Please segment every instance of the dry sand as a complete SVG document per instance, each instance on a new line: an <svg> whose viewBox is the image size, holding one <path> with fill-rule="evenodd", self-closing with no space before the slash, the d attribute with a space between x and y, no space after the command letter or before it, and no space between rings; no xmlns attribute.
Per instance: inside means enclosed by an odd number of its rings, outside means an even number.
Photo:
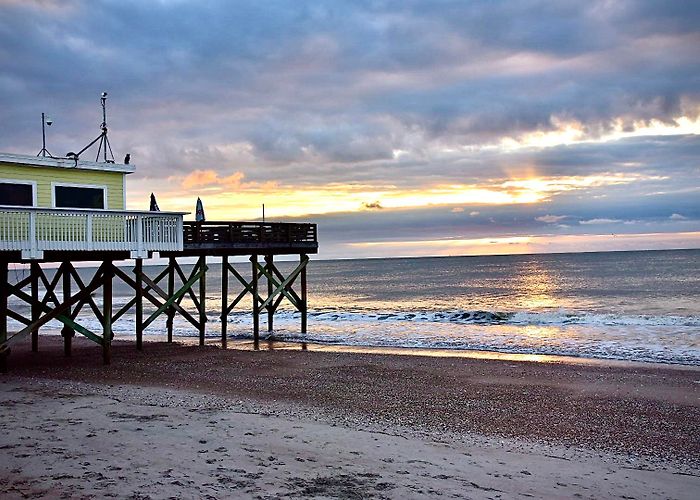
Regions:
<svg viewBox="0 0 700 500"><path fill-rule="evenodd" d="M427 496L454 498L697 498L699 483L699 371L656 367L602 367L379 355L281 351L249 352L148 343L140 354L130 344L115 343L113 366L101 367L98 348L78 341L73 359L63 360L57 340L42 342L42 353L32 355L22 345L11 355L11 373L0 378L3 431L0 435L0 483L5 497L226 498L318 497L323 498L413 498Z"/></svg>

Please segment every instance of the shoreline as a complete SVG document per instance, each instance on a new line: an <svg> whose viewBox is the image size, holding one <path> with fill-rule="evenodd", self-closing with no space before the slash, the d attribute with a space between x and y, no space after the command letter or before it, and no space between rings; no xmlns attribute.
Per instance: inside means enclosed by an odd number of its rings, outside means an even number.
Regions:
<svg viewBox="0 0 700 500"><path fill-rule="evenodd" d="M700 365L677 363L643 361L612 358L598 358L568 355L521 353L474 349L464 349L405 347L372 346L340 344L325 344L317 342L311 342L270 340L260 340L260 349L273 350L303 350L329 352L376 354L407 356L417 356L495 360L521 362L548 363L555 363L575 365L623 367L632 368L658 368L700 371ZM228 340L228 347L246 350L254 350L253 340ZM199 341L195 338L190 342L188 337L178 337L178 341L194 344ZM209 345L216 345L220 343L219 339L207 338L205 342Z"/></svg>
<svg viewBox="0 0 700 500"><path fill-rule="evenodd" d="M319 342L292 341L261 338L259 345L261 350L307 350L317 352L335 352L396 355L401 356L418 356L477 359L543 363L557 363L574 365L640 368L658 367L668 369L700 371L700 365L679 363L659 362L610 358L603 358L556 354L518 353L481 349L466 349L376 346L369 345L327 344ZM228 340L228 349L254 350L253 339L241 338L231 335ZM187 345L198 345L198 337L194 336L175 336L173 341ZM143 336L144 343L158 344L165 341L165 335L156 335L148 333ZM133 335L117 334L113 337L115 341L135 343ZM204 339L207 346L220 346L220 336L208 336ZM60 338L60 331L44 327L42 336Z"/></svg>

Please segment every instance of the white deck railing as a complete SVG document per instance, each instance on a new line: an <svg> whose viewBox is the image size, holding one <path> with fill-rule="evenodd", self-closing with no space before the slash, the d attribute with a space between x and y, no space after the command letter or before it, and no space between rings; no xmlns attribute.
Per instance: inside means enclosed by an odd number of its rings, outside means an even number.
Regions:
<svg viewBox="0 0 700 500"><path fill-rule="evenodd" d="M22 251L22 258L31 259L43 258L43 251L130 251L132 258L146 258L149 252L168 251L181 251L183 247L183 212L155 212L46 208L28 207L0 206L0 251Z"/></svg>

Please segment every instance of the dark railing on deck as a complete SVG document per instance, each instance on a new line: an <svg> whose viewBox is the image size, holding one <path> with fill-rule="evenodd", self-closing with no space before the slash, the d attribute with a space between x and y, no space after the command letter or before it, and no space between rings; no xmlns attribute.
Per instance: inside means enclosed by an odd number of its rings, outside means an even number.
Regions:
<svg viewBox="0 0 700 500"><path fill-rule="evenodd" d="M207 221L203 222L184 222L183 226L184 232L184 245L210 245L245 244L249 245L262 244L270 244L291 245L301 243L317 243L317 224L303 223L279 223L245 222Z"/></svg>

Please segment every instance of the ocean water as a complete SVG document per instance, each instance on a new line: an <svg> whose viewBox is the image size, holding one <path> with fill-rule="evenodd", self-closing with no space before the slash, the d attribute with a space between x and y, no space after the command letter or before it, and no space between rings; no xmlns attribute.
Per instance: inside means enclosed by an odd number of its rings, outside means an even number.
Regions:
<svg viewBox="0 0 700 500"><path fill-rule="evenodd" d="M273 339L347 345L484 350L532 354L545 354L683 364L700 365L700 250L661 251L508 256L312 261L309 268L309 313L307 334L299 334L299 316L285 300L275 316ZM207 285L207 337L220 336L220 265L212 261ZM251 302L247 299L227 317L231 338L252 338ZM134 320L129 314L114 324L117 336L133 336ZM179 317L174 325L176 336L198 336L194 328ZM133 293L125 286L115 286L115 304L126 304ZM147 335L163 336L164 320L157 320L147 331ZM86 327L100 330L94 319L83 313L80 320ZM261 315L262 337L267 337L266 314ZM249 265L235 265L246 276L250 274ZM294 263L279 263L282 270L291 270ZM240 290L231 277L230 293Z"/></svg>

